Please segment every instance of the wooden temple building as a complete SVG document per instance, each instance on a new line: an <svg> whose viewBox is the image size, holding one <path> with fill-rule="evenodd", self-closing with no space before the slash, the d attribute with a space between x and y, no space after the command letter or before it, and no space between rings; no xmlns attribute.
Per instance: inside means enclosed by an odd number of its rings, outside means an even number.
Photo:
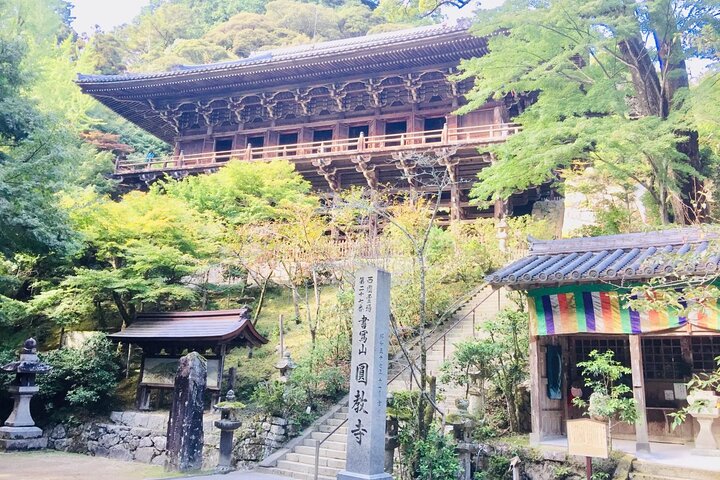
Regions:
<svg viewBox="0 0 720 480"><path fill-rule="evenodd" d="M82 90L130 121L175 147L172 156L134 161L117 159L114 175L128 188L141 188L166 175L175 178L216 170L231 158L249 162L288 159L317 192L329 194L351 186L400 190L427 188L421 178L432 170L447 171L450 181L441 196L446 217L459 220L503 214L505 209L517 214L530 213L534 201L551 194L545 186L516 194L508 202L483 211L469 204L468 192L478 172L492 160L483 148L506 139L521 127L511 122L532 97L521 94L490 102L463 116L453 113L464 104L464 95L472 86L472 80L457 81L453 76L461 60L481 56L487 52L487 40L470 34L464 26L435 25L341 40L257 52L244 59L208 65L182 66L168 72L113 75L79 75L78 82ZM417 161L422 156L438 159L431 168Z"/></svg>
<svg viewBox="0 0 720 480"><path fill-rule="evenodd" d="M715 358L720 356L720 312L715 298L702 305L689 305L684 314L674 310L640 312L628 308L625 300L632 286L660 277L669 282L682 278L689 282L716 283L720 270L720 239L717 235L692 228L656 232L534 242L527 256L488 276L487 281L493 285L527 292L530 323L530 376L532 428L531 440L537 443L549 442L566 436L566 420L580 418L584 415L568 398L582 391L582 398L587 399L590 393L584 385L577 363L587 360L590 352L612 350L616 359L632 369L631 378L625 379L638 405L639 415L635 425L621 424L613 429L613 439L635 440L637 451L648 450L650 442L691 443L698 433L698 422L690 418L673 431L671 413L687 405L685 385L693 374L711 371L716 368ZM715 419L712 429L715 438L720 441L720 420Z"/></svg>
<svg viewBox="0 0 720 480"><path fill-rule="evenodd" d="M207 389L216 398L220 394L225 366L225 357L228 349L237 346L259 346L268 342L254 327L251 320L248 307L238 309L210 311L146 313L139 314L136 320L122 331L109 335L111 340L136 346L142 349L141 372L137 392L137 407L142 410L150 409L151 391L168 391L173 389L179 358L190 351L197 351L207 359Z"/></svg>

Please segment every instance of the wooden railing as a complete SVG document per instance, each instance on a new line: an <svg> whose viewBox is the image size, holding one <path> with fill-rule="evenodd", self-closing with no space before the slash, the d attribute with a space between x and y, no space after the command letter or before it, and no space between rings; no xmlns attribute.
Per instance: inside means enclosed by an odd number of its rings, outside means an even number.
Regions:
<svg viewBox="0 0 720 480"><path fill-rule="evenodd" d="M252 148L249 144L246 149L162 157L140 162L117 159L114 173L124 174L149 171L204 167L222 164L233 158L249 161L263 161L280 158L287 158L291 159L342 156L355 153L391 152L417 148L433 148L447 146L477 145L504 141L507 137L521 130L518 124L509 123L456 128L414 132L366 137L361 134L358 138L349 138L318 142L312 142Z"/></svg>

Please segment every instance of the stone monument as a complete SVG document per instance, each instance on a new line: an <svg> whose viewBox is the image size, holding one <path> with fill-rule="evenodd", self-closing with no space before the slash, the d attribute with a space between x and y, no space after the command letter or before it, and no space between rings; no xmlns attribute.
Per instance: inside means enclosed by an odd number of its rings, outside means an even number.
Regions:
<svg viewBox="0 0 720 480"><path fill-rule="evenodd" d="M207 370L207 362L198 352L192 352L179 359L179 364L175 380L173 401L168 423L167 438L167 452L168 458L165 469L171 470L186 471L199 470L202 466L202 452L204 437L203 424L204 395L206 390Z"/></svg>
<svg viewBox="0 0 720 480"><path fill-rule="evenodd" d="M36 427L30 411L30 404L32 396L39 391L39 387L35 385L35 378L37 374L44 374L51 370L50 366L40 362L37 353L37 343L33 338L29 338L24 343L19 360L0 367L0 371L15 374L15 379L8 389L14 398L14 406L10 415L0 429L0 450L26 450L41 449L47 447L47 438L42 436L42 430Z"/></svg>
<svg viewBox="0 0 720 480"><path fill-rule="evenodd" d="M385 440L389 327L390 305L390 274L376 268L367 267L356 273L352 333L352 350L349 401L347 449L346 456L346 468L337 475L338 480L389 480L393 477L384 471L385 459Z"/></svg>

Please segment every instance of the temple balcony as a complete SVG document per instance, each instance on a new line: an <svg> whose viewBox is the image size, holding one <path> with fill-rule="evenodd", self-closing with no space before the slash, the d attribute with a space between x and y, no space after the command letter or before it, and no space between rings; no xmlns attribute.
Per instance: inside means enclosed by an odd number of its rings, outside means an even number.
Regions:
<svg viewBox="0 0 720 480"><path fill-rule="evenodd" d="M254 148L250 145L243 149L172 155L139 162L120 159L116 161L114 175L125 183L150 182L167 174L176 179L191 174L215 171L231 159L247 161L269 161L275 159L286 159L295 164L299 172L308 177L308 167L319 176L327 176L323 169L330 165L336 168L350 167L357 172L361 171L357 164L359 155L366 161L392 159L393 154L404 151L425 152L447 148L455 149L457 157L479 157L478 148L505 141L511 135L520 131L521 126L511 123L484 125L411 132L365 137L362 133L356 138L335 139L321 142L296 143L281 145L274 145Z"/></svg>

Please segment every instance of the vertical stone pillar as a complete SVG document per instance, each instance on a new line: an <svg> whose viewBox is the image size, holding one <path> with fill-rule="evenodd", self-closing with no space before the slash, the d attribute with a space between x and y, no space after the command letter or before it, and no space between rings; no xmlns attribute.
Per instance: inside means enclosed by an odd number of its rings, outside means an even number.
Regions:
<svg viewBox="0 0 720 480"><path fill-rule="evenodd" d="M352 334L352 352L349 400L348 428L346 469L337 474L338 480L390 480L392 476L384 472L387 387L388 349L390 302L390 274L377 268L368 267L361 270L356 274Z"/></svg>
<svg viewBox="0 0 720 480"><path fill-rule="evenodd" d="M165 469L171 470L186 471L199 470L202 466L202 452L204 437L203 424L204 395L206 390L207 372L207 362L198 352L192 352L180 359L177 373L175 379L173 402L168 424L167 437L167 450L168 458Z"/></svg>
<svg viewBox="0 0 720 480"><path fill-rule="evenodd" d="M629 335L630 356L632 375L633 395L637 405L638 413L635 424L636 436L636 452L645 452L649 454L650 450L646 409L646 403L644 385L644 372L641 343L641 339L640 335Z"/></svg>

